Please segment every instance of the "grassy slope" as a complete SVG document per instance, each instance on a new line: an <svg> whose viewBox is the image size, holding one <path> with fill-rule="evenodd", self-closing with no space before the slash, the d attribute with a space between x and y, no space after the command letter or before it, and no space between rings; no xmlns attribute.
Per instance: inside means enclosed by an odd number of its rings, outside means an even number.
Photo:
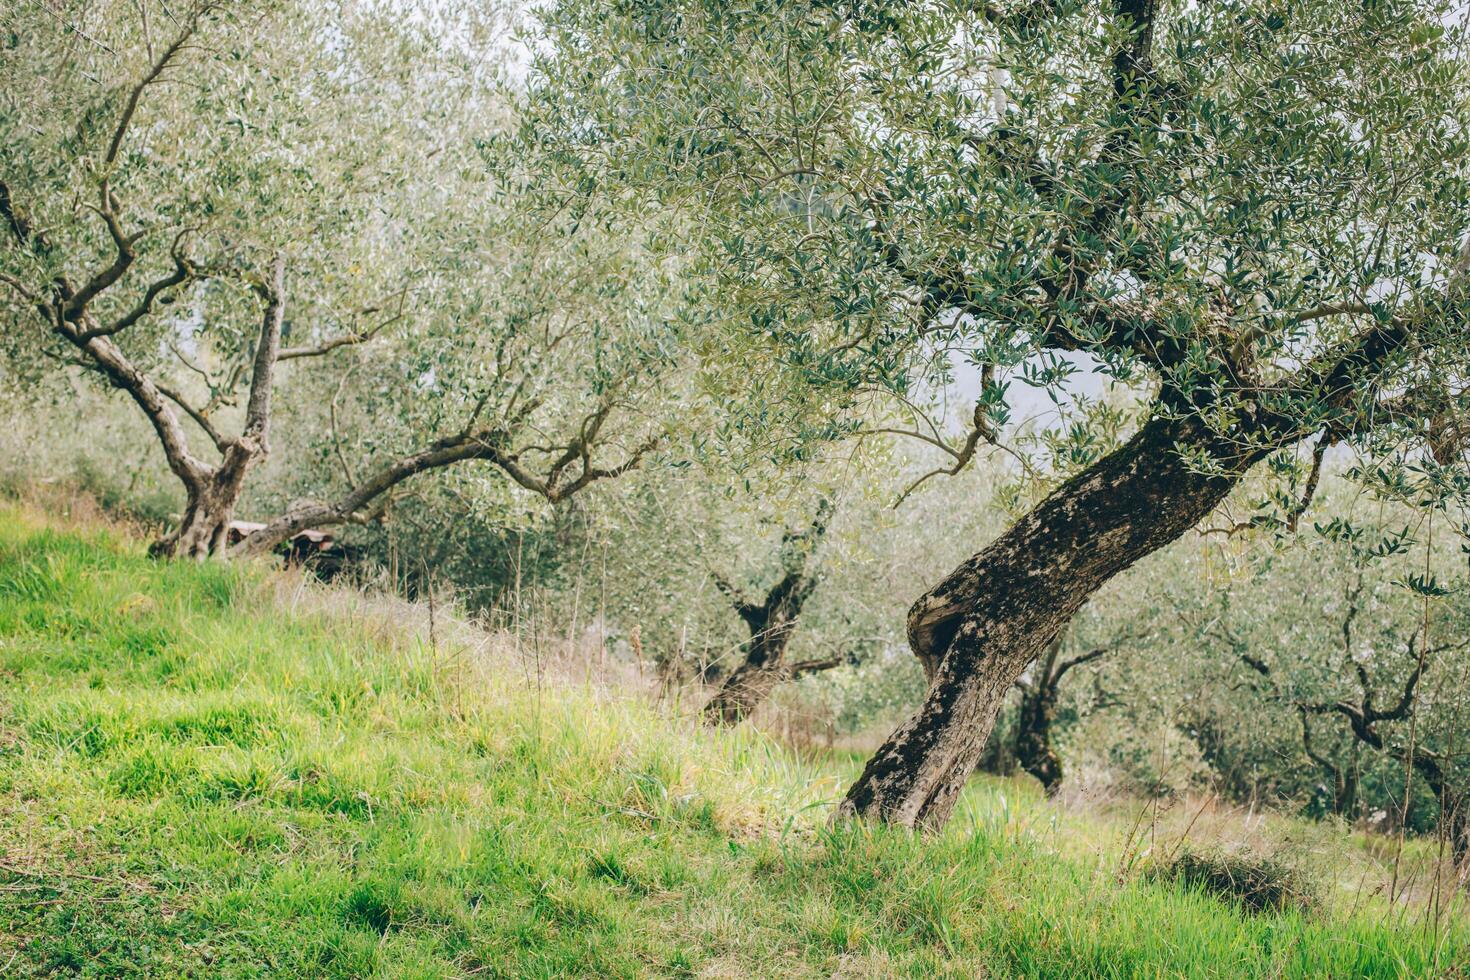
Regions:
<svg viewBox="0 0 1470 980"><path fill-rule="evenodd" d="M1463 930L1435 942L1412 924L1387 925L1361 914L1246 916L1200 895L1116 875L1116 863L1062 858L982 784L950 831L930 842L869 830L825 831L821 807L849 774L839 765L804 764L756 735L701 736L639 704L577 687L531 685L504 654L443 645L434 653L361 603L289 594L292 583L260 571L154 563L111 532L54 530L33 514L0 507L0 975L393 976L1377 976L1444 975L1470 953Z"/></svg>

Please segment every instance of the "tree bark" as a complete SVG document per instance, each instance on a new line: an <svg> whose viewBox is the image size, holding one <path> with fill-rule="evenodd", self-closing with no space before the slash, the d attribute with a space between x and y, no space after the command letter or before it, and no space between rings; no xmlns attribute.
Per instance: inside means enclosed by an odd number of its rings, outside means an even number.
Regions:
<svg viewBox="0 0 1470 980"><path fill-rule="evenodd" d="M186 506L178 527L152 544L149 550L154 557L184 558L201 560L225 553L230 525L243 488L244 477L252 454L247 450L237 450L232 446L225 456L228 463L233 456L239 461L227 469L223 467L186 486Z"/></svg>
<svg viewBox="0 0 1470 980"><path fill-rule="evenodd" d="M1266 449L1240 450L1216 444L1197 418L1154 417L1127 442L1063 485L991 545L964 564L916 603L909 614L910 643L932 681L919 711L897 729L871 759L839 808L836 817L874 819L909 828L938 828L947 820L980 754L1004 697L1030 661L1056 636L1098 587L1137 561L1180 537L1215 508ZM1211 450L1225 471L1206 475L1191 468L1179 451L1180 445Z"/></svg>

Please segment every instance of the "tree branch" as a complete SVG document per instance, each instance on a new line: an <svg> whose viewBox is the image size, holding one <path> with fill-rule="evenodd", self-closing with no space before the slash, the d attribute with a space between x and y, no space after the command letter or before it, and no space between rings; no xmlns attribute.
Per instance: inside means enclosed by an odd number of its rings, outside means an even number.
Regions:
<svg viewBox="0 0 1470 980"><path fill-rule="evenodd" d="M79 349L113 385L127 392L149 420L160 439L170 469L191 491L200 488L212 470L191 454L188 441L177 417L167 404L166 397L153 380L135 367L110 338L96 337L83 341L74 331L62 331L62 335Z"/></svg>
<svg viewBox="0 0 1470 980"><path fill-rule="evenodd" d="M748 622L750 617L763 613L762 607L751 602L743 595L741 591L719 573L712 570L710 574L713 582L716 587L730 602L739 616Z"/></svg>
<svg viewBox="0 0 1470 980"><path fill-rule="evenodd" d="M177 35L142 78L131 88L99 167L98 184L98 203L93 209L101 217L114 244L115 258L108 267L96 273L73 295L66 298L60 310L62 321L75 324L86 318L88 305L101 293L117 282L129 270L136 258L134 247L143 234L126 235L120 223L118 199L111 189L111 174L144 91L157 80L193 35L201 18L218 5L210 1L195 7L185 19ZM125 323L112 329L93 327L82 331L84 338L89 339L116 332L145 315L158 292L184 281L188 276L176 270L175 276L184 275L179 281L150 292L141 308L123 319Z"/></svg>
<svg viewBox="0 0 1470 980"><path fill-rule="evenodd" d="M977 400L972 416L971 427L962 446L956 450L940 439L930 439L919 433L907 433L939 447L954 459L954 464L948 468L940 467L921 476L899 495L893 506L896 510L913 492L930 479L942 475L954 476L959 474L969 465L982 441L993 446L999 446L997 435L989 420L986 403L982 400ZM994 372L994 366L988 363L982 370L982 387L989 384Z"/></svg>
<svg viewBox="0 0 1470 980"><path fill-rule="evenodd" d="M1340 782L1340 771L1338 766L1326 757L1317 753L1313 746L1307 707L1298 705L1301 722L1303 747L1308 758L1332 775L1335 783Z"/></svg>
<svg viewBox="0 0 1470 980"><path fill-rule="evenodd" d="M143 297L134 308L110 324L83 331L80 336L84 339L113 335L131 327L153 311L154 305L164 293L198 279L198 268L181 252L181 243L191 229L183 229L175 238L171 251L176 266L172 273L150 284L147 288Z"/></svg>
<svg viewBox="0 0 1470 980"><path fill-rule="evenodd" d="M1322 467L1326 451L1339 440L1332 429L1325 431L1313 448L1312 461L1302 496L1287 515L1286 526L1289 533L1295 533L1300 519L1310 506L1319 485Z"/></svg>
<svg viewBox="0 0 1470 980"><path fill-rule="evenodd" d="M404 481L418 474L469 460L480 459L501 463L505 455L499 444L503 439L503 433L484 431L470 435L458 435L439 440L422 450L400 458L380 468L337 500L327 503L309 504L291 509L232 547L231 554L256 555L266 553L303 530L353 522L364 508Z"/></svg>
<svg viewBox="0 0 1470 980"><path fill-rule="evenodd" d="M404 318L403 305L403 294L400 294L398 308L391 317L370 328L337 336L313 345L290 347L281 349L277 357L277 361L283 361L322 356L342 347L362 344L372 339L389 326ZM379 312L376 306L360 312L364 315Z"/></svg>
<svg viewBox="0 0 1470 980"><path fill-rule="evenodd" d="M26 301L34 305L41 305L43 301L39 295L33 292L21 281L0 270L0 281L12 289Z"/></svg>
<svg viewBox="0 0 1470 980"><path fill-rule="evenodd" d="M122 232L115 210L117 203L115 196L104 185L100 192L104 200L103 206L97 210L106 225L113 240L116 254L111 264L91 277L69 298L61 305L61 317L68 323L79 323L87 314L87 308L96 297L116 283L127 271L136 259L133 239ZM83 333L90 333L94 336L102 336L105 332L94 328Z"/></svg>
<svg viewBox="0 0 1470 980"><path fill-rule="evenodd" d="M230 444L230 440L223 436L213 424L210 418L199 409L194 407L176 390L162 383L155 383L160 393L180 407L208 436L219 451L224 452Z"/></svg>
<svg viewBox="0 0 1470 980"><path fill-rule="evenodd" d="M305 529L362 521L362 510L412 476L471 460L484 460L494 464L518 484L555 504L596 480L614 477L634 467L654 443L646 443L619 466L605 469L587 466L589 450L583 447L577 455L584 460L584 469L576 480L563 486L555 486L555 476L543 479L524 467L518 454L503 448L509 437L503 429L486 429L471 433L462 432L437 440L426 448L381 467L334 502L309 504L290 510L234 546L231 554L254 555L265 553ZM601 423L586 423L575 443L594 438ZM279 303L271 308L279 322ZM256 401L253 388L252 403Z"/></svg>
<svg viewBox="0 0 1470 980"><path fill-rule="evenodd" d="M278 358L284 314L285 295L284 278L285 264L284 257L278 254L272 259L269 284L259 287L258 291L265 301L260 334L255 351L246 416L242 438L252 441L258 446L261 456L269 452L268 441L275 366Z"/></svg>
<svg viewBox="0 0 1470 980"><path fill-rule="evenodd" d="M812 673L827 670L840 666L844 661L843 656L833 656L835 657L811 659L795 662L787 668L789 676L794 679Z"/></svg>
<svg viewBox="0 0 1470 980"><path fill-rule="evenodd" d="M1324 457L1329 448L1341 441L1342 433L1338 430L1331 427L1325 429L1313 449L1310 467L1301 497L1294 501L1286 511L1284 519L1278 519L1272 514L1258 514L1245 521L1240 521L1228 526L1204 528L1197 533L1202 535L1219 534L1231 537L1244 532L1263 527L1282 527L1290 534L1295 534L1298 530L1300 519L1310 507L1319 486Z"/></svg>
<svg viewBox="0 0 1470 980"><path fill-rule="evenodd" d="M1063 660L1051 675L1053 685L1059 684L1062 678L1068 671L1077 666L1094 661L1104 656L1113 650L1115 646L1106 646L1093 649L1085 653Z"/></svg>
<svg viewBox="0 0 1470 980"><path fill-rule="evenodd" d="M203 3L194 8L185 19L179 33L153 64L148 72L134 86L130 91L122 113L117 123L102 162L104 174L115 162L144 91L157 80L195 32L201 19L218 4L214 3Z"/></svg>

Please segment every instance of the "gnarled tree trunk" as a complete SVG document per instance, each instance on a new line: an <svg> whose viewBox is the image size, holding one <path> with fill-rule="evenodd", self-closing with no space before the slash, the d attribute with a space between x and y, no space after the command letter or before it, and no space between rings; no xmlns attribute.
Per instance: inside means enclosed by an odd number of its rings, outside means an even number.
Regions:
<svg viewBox="0 0 1470 980"><path fill-rule="evenodd" d="M202 559L223 554L227 545L229 528L243 488L244 477L252 454L247 457L248 449L235 453L233 448L226 453L246 457L239 465L203 475L201 479L186 486L186 506L178 527L151 545L150 554L159 557Z"/></svg>
<svg viewBox="0 0 1470 980"><path fill-rule="evenodd" d="M748 602L740 591L717 575L715 581L750 630L750 638L744 646L745 657L702 710L706 724L736 725L759 707L780 683L800 674L836 666L842 659L814 660L788 666L783 659L799 617L818 582L813 558L831 513L831 504L824 499L812 524L803 531L784 535L781 548L784 574L759 603Z"/></svg>
<svg viewBox="0 0 1470 980"><path fill-rule="evenodd" d="M797 621L793 617L758 629L752 626L752 636L746 647L746 657L728 676L720 688L703 709L704 720L709 724L736 725L766 701L776 686L786 679L787 671L783 663L784 654Z"/></svg>
<svg viewBox="0 0 1470 980"><path fill-rule="evenodd" d="M1052 745L1051 728L1054 720L1059 689L1054 674L1063 639L1060 635L1047 645L1045 654L1036 661L1035 676L1030 683L1023 685L1017 720L1016 757L1021 768L1040 782L1047 797L1054 795L1060 787L1063 775L1061 762Z"/></svg>
<svg viewBox="0 0 1470 980"><path fill-rule="evenodd" d="M244 428L237 438L222 437L205 418L198 419L211 436L222 455L219 464L212 467L191 459L181 474L186 490L186 509L178 528L149 548L154 555L201 559L225 553L230 525L250 467L268 455L275 367L278 361L284 317L284 260L279 256L273 261L271 283L258 289L266 304L253 358L252 375Z"/></svg>
<svg viewBox="0 0 1470 980"><path fill-rule="evenodd" d="M1143 557L1178 538L1215 508L1264 449L1243 453L1214 444L1198 419L1158 417L1149 420L1129 441L1063 485L991 545L964 564L916 603L909 614L909 640L932 682L919 711L897 729L871 759L837 811L838 818L862 817L913 828L937 828L945 822L978 758L1006 694L1030 662L1058 634L1099 586ZM1216 450L1216 458L1232 453L1228 472L1208 474L1194 470L1179 452L1181 446Z"/></svg>
<svg viewBox="0 0 1470 980"><path fill-rule="evenodd" d="M729 676L718 692L706 705L703 712L705 721L711 724L734 725L746 718L768 699L773 690L780 684L807 674L836 667L844 663L841 656L798 661L790 664L779 662L754 667L747 660Z"/></svg>

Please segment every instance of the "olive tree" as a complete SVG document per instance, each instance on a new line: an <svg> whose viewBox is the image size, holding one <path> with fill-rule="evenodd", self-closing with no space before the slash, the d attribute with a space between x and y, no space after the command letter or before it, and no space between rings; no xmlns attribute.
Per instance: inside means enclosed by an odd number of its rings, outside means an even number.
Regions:
<svg viewBox="0 0 1470 980"><path fill-rule="evenodd" d="M582 511L592 541L572 548L583 551L610 628L640 631L640 646L668 683L696 682L706 723L732 726L750 717L784 684L867 662L883 646L894 642L892 591L879 584L890 575L906 572L892 544L900 535L889 505L893 493L886 465L851 457L814 459L797 466L730 468L723 456L682 467L650 467L589 502Z"/></svg>
<svg viewBox="0 0 1470 980"><path fill-rule="evenodd" d="M637 249L609 245L610 209L586 191L533 181L534 155L505 163L494 137L512 126L493 74L474 51L499 23L464 6L192 1L184 4L139 2L10 5L5 15L9 49L0 65L0 308L9 324L3 350L8 365L38 380L79 372L122 393L148 421L186 499L179 525L154 546L159 554L195 557L266 552L303 529L372 520L415 475L471 460L485 460L520 487L553 503L637 464L661 437L651 408L625 420L632 389L671 365L669 294L661 270L636 263ZM228 533L248 474L279 444L330 446L329 469L302 457L294 468L314 473L305 495L237 542ZM531 226L521 213L531 183L540 195L561 194L562 214ZM323 410L295 413L314 427L283 437L276 424L282 400Z"/></svg>
<svg viewBox="0 0 1470 980"><path fill-rule="evenodd" d="M713 580L749 631L749 638L742 646L742 657L701 712L707 724L737 724L761 705L780 682L812 672L832 668L844 662L841 655L790 663L786 662L786 651L807 602L821 581L820 549L831 515L831 501L824 497L819 500L810 523L799 529L787 529L782 532L776 555L776 577L753 597L746 589L715 571Z"/></svg>
<svg viewBox="0 0 1470 980"><path fill-rule="evenodd" d="M1301 798L1310 808L1352 819L1376 810L1395 823L1442 830L1452 861L1462 866L1470 852L1470 775L1464 764L1466 657L1467 596L1459 544L1434 539L1428 524L1397 508L1348 532L1340 507L1330 520L1318 522L1317 533L1284 549L1253 556L1236 579L1208 592L1181 581L1174 601L1191 644L1215 666L1195 675L1200 684L1193 724L1198 729L1214 729L1211 764L1227 772L1240 767L1241 756L1264 762L1276 792ZM1256 718L1251 726L1237 726L1230 741L1219 739L1219 720ZM1432 805L1409 812L1422 794L1426 789Z"/></svg>
<svg viewBox="0 0 1470 980"><path fill-rule="evenodd" d="M681 246L716 272L736 356L769 356L821 391L839 428L884 391L902 399L932 391L935 377L960 365L978 377L975 432L992 440L1014 394L1000 374L1054 393L1087 376L1115 381L1132 394L1131 429L913 603L907 622L909 642L931 681L923 703L874 754L838 813L929 829L945 823L1009 688L1101 585L1201 523L1259 467L1279 480L1255 524L1293 525L1332 446L1361 455L1363 479L1433 509L1466 494L1466 386L1470 114L1462 26L1445 3L1426 1L1195 4L1138 0L731 5L704 0L617 4L564 0L548 10L527 97L565 146L688 217Z"/></svg>

